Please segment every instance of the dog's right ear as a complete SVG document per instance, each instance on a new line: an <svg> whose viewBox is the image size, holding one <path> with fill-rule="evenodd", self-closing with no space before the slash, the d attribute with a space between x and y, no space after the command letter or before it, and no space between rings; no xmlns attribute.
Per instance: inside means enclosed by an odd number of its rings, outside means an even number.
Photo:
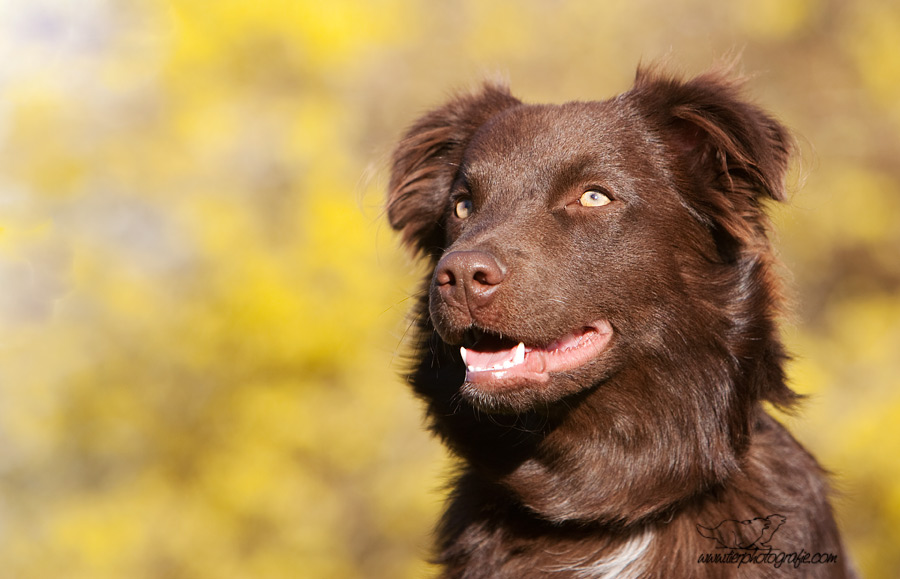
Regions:
<svg viewBox="0 0 900 579"><path fill-rule="evenodd" d="M443 106L428 113L413 124L393 153L387 208L389 222L395 230L401 231L404 243L415 251L436 259L439 255L444 243L442 222L449 208L449 193L466 147L477 130L492 117L505 109L521 104L519 100L513 97L505 86L485 83L480 92L458 96Z"/></svg>

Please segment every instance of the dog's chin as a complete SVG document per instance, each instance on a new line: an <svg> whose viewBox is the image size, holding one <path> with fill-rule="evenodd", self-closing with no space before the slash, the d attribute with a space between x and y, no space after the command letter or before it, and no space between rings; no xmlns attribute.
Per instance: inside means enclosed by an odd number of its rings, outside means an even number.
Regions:
<svg viewBox="0 0 900 579"><path fill-rule="evenodd" d="M599 320L568 333L545 345L540 346L480 332L478 338L471 341L469 347L461 346L460 353L466 368L465 380L459 392L462 398L482 411L502 413L522 412L538 406L545 406L574 393L594 382L584 379L596 373L597 360L610 348L614 330L606 320Z"/></svg>

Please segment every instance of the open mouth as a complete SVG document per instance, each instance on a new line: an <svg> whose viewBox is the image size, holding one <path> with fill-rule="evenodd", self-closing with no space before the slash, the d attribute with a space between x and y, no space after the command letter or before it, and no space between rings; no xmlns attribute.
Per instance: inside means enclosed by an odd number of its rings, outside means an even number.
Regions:
<svg viewBox="0 0 900 579"><path fill-rule="evenodd" d="M550 373L575 369L591 361L606 348L614 332L607 321L598 321L565 335L545 346L531 346L489 333L479 333L470 347L461 347L461 355L466 368L466 381L472 383L519 378L530 380L547 381Z"/></svg>

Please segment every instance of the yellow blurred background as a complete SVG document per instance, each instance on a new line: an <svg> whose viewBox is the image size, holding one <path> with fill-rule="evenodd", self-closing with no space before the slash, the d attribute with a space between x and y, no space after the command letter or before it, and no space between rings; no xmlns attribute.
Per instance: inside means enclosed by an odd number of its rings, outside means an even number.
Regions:
<svg viewBox="0 0 900 579"><path fill-rule="evenodd" d="M835 475L838 513L853 556L866 578L893 578L900 564L900 178L900 7L896 1L785 0L431 1L423 0L312 1L2 0L0 12L0 576L14 578L397 578L426 576L434 571L425 562L449 464L440 446L424 433L420 407L401 381L406 313L423 271L400 250L381 210L389 148L415 116L487 75L508 78L515 94L530 102L606 98L628 88L637 64L665 57L686 74L700 72L721 56L741 51L753 96L795 130L803 146L791 180L792 203L774 215L795 307L784 331L795 360L789 369L795 389L810 395L799 417L782 417Z"/></svg>

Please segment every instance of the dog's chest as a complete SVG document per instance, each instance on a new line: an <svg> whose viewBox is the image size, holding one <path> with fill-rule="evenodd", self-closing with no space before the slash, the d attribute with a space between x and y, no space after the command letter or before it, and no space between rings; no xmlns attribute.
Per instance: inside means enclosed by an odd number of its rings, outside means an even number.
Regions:
<svg viewBox="0 0 900 579"><path fill-rule="evenodd" d="M566 576L576 577L580 579L602 579L613 578L628 579L641 577L645 570L644 563L647 554L652 542L653 536L652 531L645 531L631 537L618 546L588 555L582 555L580 558L556 565L550 571ZM562 555L559 560L565 561L566 557Z"/></svg>
<svg viewBox="0 0 900 579"><path fill-rule="evenodd" d="M482 539L460 567L450 564L456 570L446 576L484 577L496 578L551 577L585 579L634 579L646 576L655 534L652 530L645 530L623 540L613 542L607 537L583 537L580 541L572 537L554 539L545 535L530 541L514 540L510 542L501 538L502 533L489 538L482 535ZM496 553L505 553L506 557L498 558ZM461 538L466 542L474 537Z"/></svg>

